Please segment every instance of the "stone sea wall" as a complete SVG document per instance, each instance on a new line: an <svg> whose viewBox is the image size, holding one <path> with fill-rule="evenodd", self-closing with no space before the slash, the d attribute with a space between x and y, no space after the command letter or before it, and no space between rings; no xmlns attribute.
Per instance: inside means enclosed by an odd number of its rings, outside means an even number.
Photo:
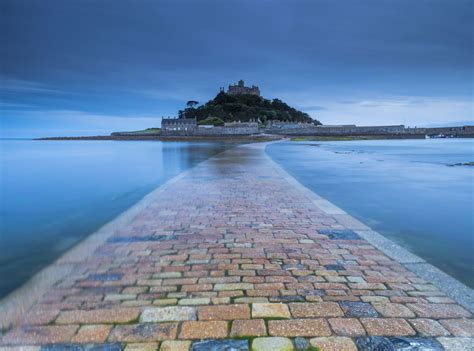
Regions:
<svg viewBox="0 0 474 351"><path fill-rule="evenodd" d="M256 126L232 127L226 126L222 127L204 128L199 127L186 130L162 130L162 135L165 136L218 136L241 135L245 135L258 134L260 131L257 125Z"/></svg>
<svg viewBox="0 0 474 351"><path fill-rule="evenodd" d="M297 128L275 127L259 128L257 124L250 123L246 123L241 125L228 125L220 127L205 128L201 127L196 127L178 130L167 130L163 129L161 133L131 132L120 132L112 133L112 136L173 136L220 136L249 135L263 133L270 134L296 136L382 136L388 136L406 138L430 136L442 134L447 136L462 137L474 137L474 126L449 127L433 128L407 128L403 125L383 126L330 126L326 127L322 126L301 126Z"/></svg>
<svg viewBox="0 0 474 351"><path fill-rule="evenodd" d="M304 135L327 136L347 136L370 135L385 135L405 137L417 136L421 137L425 135L436 135L441 134L458 137L470 137L474 136L474 126L453 127L431 128L407 128L402 125L398 125L394 126L370 126L320 127L309 127L289 129L285 128L271 128L261 129L266 133L270 134L289 135Z"/></svg>

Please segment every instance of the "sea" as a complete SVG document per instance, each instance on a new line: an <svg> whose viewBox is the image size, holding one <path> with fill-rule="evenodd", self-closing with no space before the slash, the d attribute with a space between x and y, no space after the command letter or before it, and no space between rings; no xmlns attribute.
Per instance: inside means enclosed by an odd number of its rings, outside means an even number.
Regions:
<svg viewBox="0 0 474 351"><path fill-rule="evenodd" d="M60 141L0 140L0 298L5 297L66 251L137 202L147 194L171 178L234 145L228 143L208 142L110 141ZM289 173L306 186L345 210L380 233L395 241L469 286L474 287L473 257L474 239L474 167L459 164L474 161L474 139L340 141L336 142L281 142L268 145L265 151Z"/></svg>
<svg viewBox="0 0 474 351"><path fill-rule="evenodd" d="M231 146L227 143L195 142L119 141L51 141L21 140L0 140L0 299L20 286L41 269L55 260L63 253L137 202L147 194L173 177Z"/></svg>
<svg viewBox="0 0 474 351"><path fill-rule="evenodd" d="M267 147L267 153L289 173L304 185L333 203L372 228L470 287L474 289L474 166L463 165L474 161L474 139L423 139L419 140L380 140L317 142L286 142L273 144Z"/></svg>

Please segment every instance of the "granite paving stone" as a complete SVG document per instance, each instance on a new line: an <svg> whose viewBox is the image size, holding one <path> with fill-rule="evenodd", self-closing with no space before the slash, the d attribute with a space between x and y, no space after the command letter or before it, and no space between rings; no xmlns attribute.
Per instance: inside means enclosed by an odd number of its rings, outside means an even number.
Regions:
<svg viewBox="0 0 474 351"><path fill-rule="evenodd" d="M127 344L124 350L125 351L154 351L158 350L159 346L159 344L157 343L130 343L128 344Z"/></svg>
<svg viewBox="0 0 474 351"><path fill-rule="evenodd" d="M425 336L446 336L450 334L438 321L430 319L420 318L410 319L409 322L420 335Z"/></svg>
<svg viewBox="0 0 474 351"><path fill-rule="evenodd" d="M337 303L333 302L317 302L313 303L291 303L289 304L292 316L295 318L301 318L324 317L338 317L344 315L341 309Z"/></svg>
<svg viewBox="0 0 474 351"><path fill-rule="evenodd" d="M257 338L253 340L252 345L252 351L293 351L294 349L293 345L290 339L282 337L265 337L261 338Z"/></svg>
<svg viewBox="0 0 474 351"><path fill-rule="evenodd" d="M246 340L224 339L226 340L211 340L197 341L193 343L191 347L191 351L249 351L249 342Z"/></svg>
<svg viewBox="0 0 474 351"><path fill-rule="evenodd" d="M444 351L474 351L474 338L462 337L441 337L437 339L441 344L444 348Z"/></svg>
<svg viewBox="0 0 474 351"><path fill-rule="evenodd" d="M158 341L176 338L178 323L162 323L158 324L146 323L141 324L132 324L116 325L112 330L108 338L108 341L126 342L147 342Z"/></svg>
<svg viewBox="0 0 474 351"><path fill-rule="evenodd" d="M357 318L330 318L329 321L331 327L335 334L342 336L347 336L352 337L359 336L367 334L366 333L362 325Z"/></svg>
<svg viewBox="0 0 474 351"><path fill-rule="evenodd" d="M406 305L420 317L437 318L446 318L467 317L471 317L470 313L460 306L455 304L441 304L419 303L414 304L410 303Z"/></svg>
<svg viewBox="0 0 474 351"><path fill-rule="evenodd" d="M140 310L136 308L116 308L112 309L79 310L65 311L61 312L55 323L58 324L73 324L77 323L82 324L115 323L126 323L131 322L137 319L140 312Z"/></svg>
<svg viewBox="0 0 474 351"><path fill-rule="evenodd" d="M439 322L450 332L455 336L464 337L474 337L474 321L471 319L446 319Z"/></svg>
<svg viewBox="0 0 474 351"><path fill-rule="evenodd" d="M296 337L293 341L295 347L295 351L306 351L310 347L309 342L306 338L300 337Z"/></svg>
<svg viewBox="0 0 474 351"><path fill-rule="evenodd" d="M90 237L98 244L84 251L84 255L65 256L61 259L69 273L54 284L30 306L12 308L14 318L6 323L0 315L0 348L16 346L41 346L50 350L105 351L113 347L135 351L158 347L164 350L183 350L202 345L214 345L215 350L226 350L233 340L245 341L257 350L290 350L312 337L318 345L352 349L349 337L359 345L378 346L391 350L396 347L416 350L416 344L454 350L467 350L472 346L473 320L471 313L434 286L431 279L421 279L414 264L401 264L379 250L373 234L335 206L300 185L266 156L264 142L232 148L201 163L158 189L132 209L134 214L102 236Z"/></svg>
<svg viewBox="0 0 474 351"><path fill-rule="evenodd" d="M310 339L310 345L315 348L326 351L340 351L342 350L347 351L357 351L357 347L351 338L345 337L318 337Z"/></svg>
<svg viewBox="0 0 474 351"><path fill-rule="evenodd" d="M369 335L382 336L397 336L414 335L416 334L409 324L405 319L397 318L361 318L361 322Z"/></svg>
<svg viewBox="0 0 474 351"><path fill-rule="evenodd" d="M291 317L288 305L281 303L253 303L252 306L252 318L289 318Z"/></svg>
<svg viewBox="0 0 474 351"><path fill-rule="evenodd" d="M14 328L5 335L2 339L2 343L17 345L61 343L69 342L79 328L79 325L53 326L48 325L46 326L27 326Z"/></svg>
<svg viewBox="0 0 474 351"><path fill-rule="evenodd" d="M198 311L198 320L225 320L246 319L250 319L250 309L248 305L242 304L235 304L233 305L222 305L212 306L200 307Z"/></svg>
<svg viewBox="0 0 474 351"><path fill-rule="evenodd" d="M233 337L238 337L259 336L263 336L267 335L266 331L266 327L265 323L263 319L255 319L251 320L233 320L230 336Z"/></svg>
<svg viewBox="0 0 474 351"><path fill-rule="evenodd" d="M157 322L177 321L196 320L196 310L194 307L180 306L171 306L167 307L163 307L145 308L140 317L140 322L144 323Z"/></svg>
<svg viewBox="0 0 474 351"><path fill-rule="evenodd" d="M105 342L112 328L112 325L85 325L80 328L75 336L71 340L72 342L79 343L94 343Z"/></svg>
<svg viewBox="0 0 474 351"><path fill-rule="evenodd" d="M327 336L331 335L331 331L329 327L328 322L324 319L294 319L290 320L270 320L268 323L269 334L273 336L284 336L288 337L307 336Z"/></svg>
<svg viewBox="0 0 474 351"><path fill-rule="evenodd" d="M189 350L191 345L191 341L173 340L166 340L164 341L163 341L160 347L160 351L187 351Z"/></svg>
<svg viewBox="0 0 474 351"><path fill-rule="evenodd" d="M180 339L196 339L223 338L227 337L228 333L228 323L224 321L187 321L182 324L181 328Z"/></svg>
<svg viewBox="0 0 474 351"><path fill-rule="evenodd" d="M347 317L378 317L378 313L370 303L359 302L355 301L341 301L339 304Z"/></svg>
<svg viewBox="0 0 474 351"><path fill-rule="evenodd" d="M393 317L410 318L415 317L415 315L412 311L402 304L390 303L381 303L375 302L377 303L372 303L373 307L384 317Z"/></svg>

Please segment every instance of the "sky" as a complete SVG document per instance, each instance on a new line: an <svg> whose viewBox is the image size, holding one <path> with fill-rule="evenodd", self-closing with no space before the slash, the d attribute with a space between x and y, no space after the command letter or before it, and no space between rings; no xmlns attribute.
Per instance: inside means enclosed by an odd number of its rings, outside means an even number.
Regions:
<svg viewBox="0 0 474 351"><path fill-rule="evenodd" d="M428 126L474 124L473 100L474 78L474 1L462 0L237 0L0 0L0 137L20 137L102 135L115 131L134 130L160 126L161 116L175 116L189 99L204 103L213 98L221 88L242 79L249 85L258 85L264 98L279 98L326 124L389 125Z"/></svg>

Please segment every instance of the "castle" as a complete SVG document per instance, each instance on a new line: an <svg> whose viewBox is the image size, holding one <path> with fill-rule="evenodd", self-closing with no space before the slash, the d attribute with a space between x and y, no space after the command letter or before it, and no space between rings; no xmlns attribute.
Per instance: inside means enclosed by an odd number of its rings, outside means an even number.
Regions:
<svg viewBox="0 0 474 351"><path fill-rule="evenodd" d="M228 89L227 94L233 95L242 94L250 94L258 96L260 96L260 91L258 87L254 85L251 86L253 87L246 87L243 80L239 80L239 82L235 85L229 85ZM223 91L223 88L221 88L221 91Z"/></svg>

